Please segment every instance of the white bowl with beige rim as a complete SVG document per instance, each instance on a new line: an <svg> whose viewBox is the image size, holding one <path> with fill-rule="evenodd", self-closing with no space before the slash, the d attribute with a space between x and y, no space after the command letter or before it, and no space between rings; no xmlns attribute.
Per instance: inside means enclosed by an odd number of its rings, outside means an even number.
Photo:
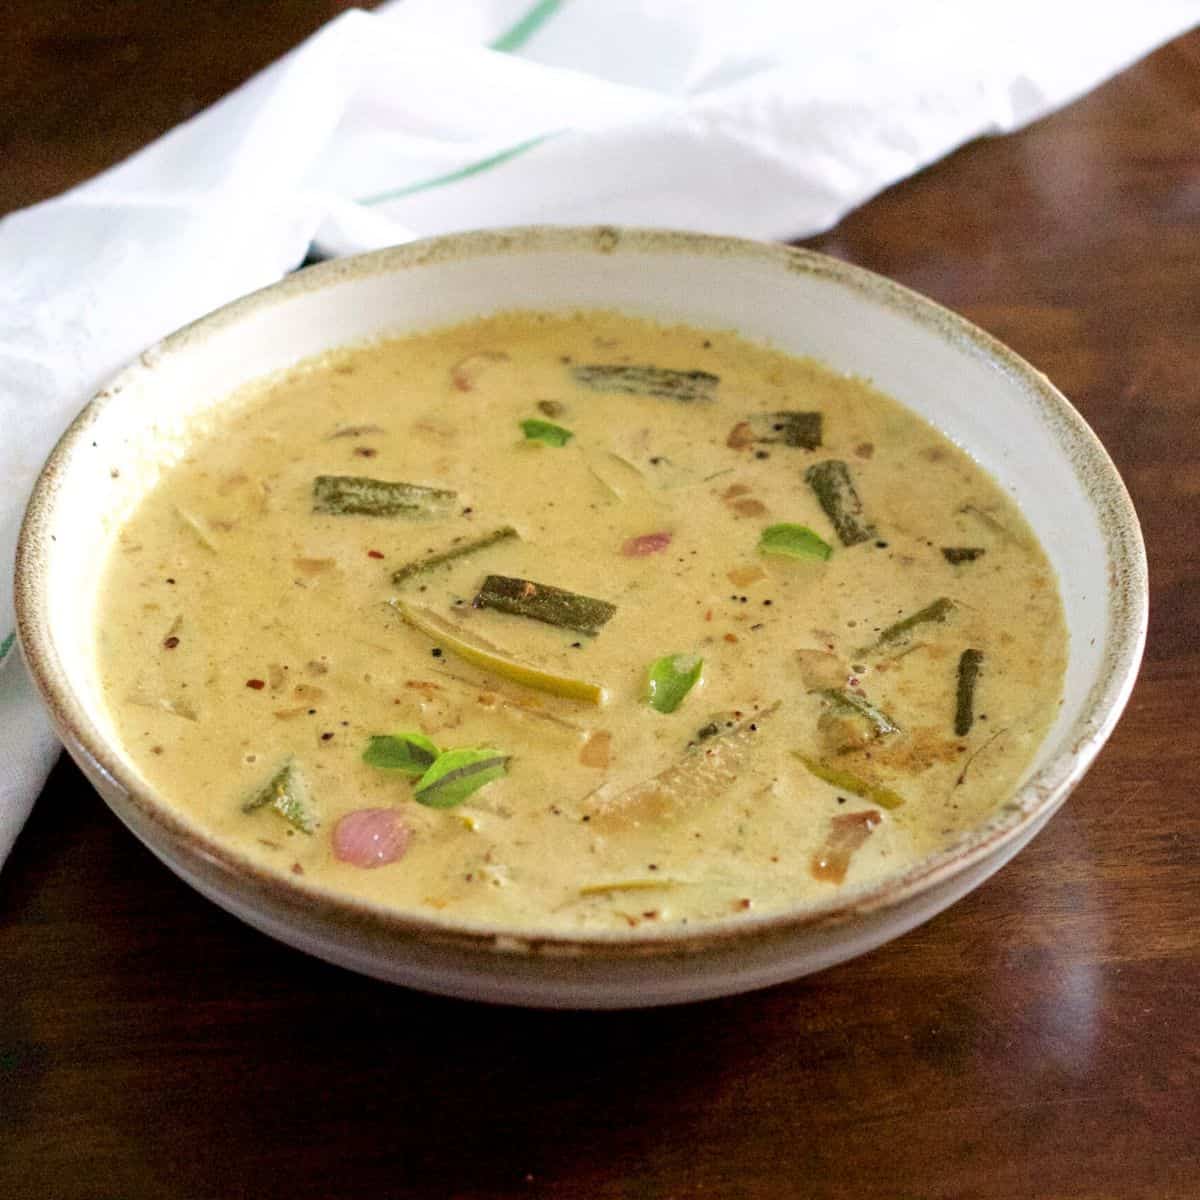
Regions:
<svg viewBox="0 0 1200 1200"><path fill-rule="evenodd" d="M172 870L226 910L290 945L360 972L433 992L515 1004L603 1008L664 1004L739 992L795 978L863 953L930 918L986 879L1029 842L1077 784L1116 723L1131 690L1143 648L1147 616L1145 556L1135 513L1113 464L1083 420L1046 378L982 331L913 292L867 272L809 252L728 238L606 228L525 228L444 237L313 267L211 314L146 351L94 398L57 445L33 492L18 549L16 595L21 649L66 747L119 818ZM1063 704L1022 785L985 823L901 874L817 905L697 927L568 934L503 929L403 913L338 896L307 880L267 872L199 829L148 784L115 736L101 696L93 641L97 592L112 533L160 476L161 447L245 383L336 346L463 321L505 308L610 308L658 320L737 332L872 380L965 449L1018 501L1058 575L1070 638Z"/></svg>

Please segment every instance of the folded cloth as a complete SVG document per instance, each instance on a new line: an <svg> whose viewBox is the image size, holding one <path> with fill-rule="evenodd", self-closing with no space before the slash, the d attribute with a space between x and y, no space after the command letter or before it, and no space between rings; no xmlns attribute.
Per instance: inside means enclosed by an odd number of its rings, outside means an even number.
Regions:
<svg viewBox="0 0 1200 1200"><path fill-rule="evenodd" d="M822 7L763 0L405 0L370 13L349 11L225 99L103 175L63 195L0 221L0 633L0 863L5 857L52 763L57 747L12 647L11 562L21 510L40 464L79 407L119 366L172 329L295 268L312 246L328 256L452 230L537 222L642 224L763 237L796 237L822 229L874 193L976 135L1013 129L1068 101L1198 20L1198 0L1144 0L1136 6L1018 0L983 7L940 0L844 0Z"/></svg>

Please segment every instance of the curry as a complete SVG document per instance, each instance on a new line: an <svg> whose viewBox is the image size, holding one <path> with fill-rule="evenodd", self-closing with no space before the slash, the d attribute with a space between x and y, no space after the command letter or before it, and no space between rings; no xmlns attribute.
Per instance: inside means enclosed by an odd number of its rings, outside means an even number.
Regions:
<svg viewBox="0 0 1200 1200"><path fill-rule="evenodd" d="M610 312L516 313L336 351L245 388L222 404L114 537L97 616L99 671L117 736L140 773L196 826L265 868L392 909L515 929L574 931L728 920L813 902L900 872L986 819L1013 794L1058 707L1068 643L1054 574L1018 508L967 454L867 382L722 332L669 327Z"/></svg>

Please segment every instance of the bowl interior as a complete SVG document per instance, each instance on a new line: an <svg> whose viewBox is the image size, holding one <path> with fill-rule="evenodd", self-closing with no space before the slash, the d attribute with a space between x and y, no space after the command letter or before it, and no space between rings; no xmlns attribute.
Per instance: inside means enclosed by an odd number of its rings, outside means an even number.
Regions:
<svg viewBox="0 0 1200 1200"><path fill-rule="evenodd" d="M155 346L100 394L60 444L34 497L19 556L18 603L23 644L62 727L66 725L122 793L145 788L135 766L116 743L98 685L91 625L101 570L120 523L167 467L185 452L190 423L241 384L325 349L386 334L432 327L507 308L615 308L652 318L731 330L864 377L917 412L966 450L1012 494L1040 538L1057 573L1071 636L1063 705L1006 820L1029 819L1082 773L1119 714L1135 674L1145 628L1145 564L1135 516L1115 470L1089 429L1045 379L977 329L896 285L831 260L782 247L690 236L601 230L529 230L448 238L316 267L221 311Z"/></svg>

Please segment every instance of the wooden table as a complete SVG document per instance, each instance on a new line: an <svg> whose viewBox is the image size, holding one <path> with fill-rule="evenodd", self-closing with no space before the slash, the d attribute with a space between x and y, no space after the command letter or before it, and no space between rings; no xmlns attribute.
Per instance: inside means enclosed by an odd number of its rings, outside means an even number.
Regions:
<svg viewBox="0 0 1200 1200"><path fill-rule="evenodd" d="M432 998L377 984L301 956L240 925L176 880L121 828L71 764L60 763L0 879L0 1195L11 1198L154 1197L671 1197L1034 1198L1183 1200L1200 1196L1200 808L1196 778L1200 595L1200 33L1192 32L1068 109L1013 137L975 143L878 198L810 245L891 275L964 312L1044 369L1072 398L1111 450L1141 513L1153 568L1154 614L1143 675L1121 726L1074 798L1027 851L983 888L918 931L854 963L763 993L672 1010L609 1015L509 1011ZM0 49L0 210L31 202L88 176L210 102L343 6L311 0L267 4L8 0Z"/></svg>

